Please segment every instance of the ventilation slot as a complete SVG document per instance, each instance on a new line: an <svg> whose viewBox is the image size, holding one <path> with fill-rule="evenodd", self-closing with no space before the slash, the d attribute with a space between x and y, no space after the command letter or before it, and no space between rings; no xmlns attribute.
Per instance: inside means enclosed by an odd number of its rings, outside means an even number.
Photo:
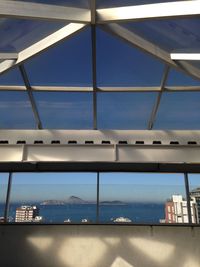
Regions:
<svg viewBox="0 0 200 267"><path fill-rule="evenodd" d="M157 145L161 144L161 141L152 141L154 142L152 143Z"/></svg>
<svg viewBox="0 0 200 267"><path fill-rule="evenodd" d="M128 144L128 142L126 141L120 141L117 143L122 144Z"/></svg>
<svg viewBox="0 0 200 267"><path fill-rule="evenodd" d="M179 142L177 141L170 141L170 144L173 145L179 145Z"/></svg>
<svg viewBox="0 0 200 267"><path fill-rule="evenodd" d="M36 140L35 139L34 144L43 144L43 141L41 140Z"/></svg>
<svg viewBox="0 0 200 267"><path fill-rule="evenodd" d="M68 143L69 144L77 144L77 141L73 140L69 140Z"/></svg>
<svg viewBox="0 0 200 267"><path fill-rule="evenodd" d="M8 144L9 143L8 140L0 140L0 144Z"/></svg>
<svg viewBox="0 0 200 267"><path fill-rule="evenodd" d="M16 142L18 143L16 144L26 144L26 141L22 140L20 140Z"/></svg>
<svg viewBox="0 0 200 267"><path fill-rule="evenodd" d="M135 144L144 144L144 141L136 141Z"/></svg>
<svg viewBox="0 0 200 267"><path fill-rule="evenodd" d="M94 144L94 142L92 141L85 141L85 144Z"/></svg>
<svg viewBox="0 0 200 267"><path fill-rule="evenodd" d="M102 143L103 144L110 144L110 141L103 140Z"/></svg>
<svg viewBox="0 0 200 267"><path fill-rule="evenodd" d="M195 141L188 141L188 145L196 145L198 143Z"/></svg>
<svg viewBox="0 0 200 267"><path fill-rule="evenodd" d="M51 144L60 144L60 141L58 140L53 140L52 139Z"/></svg>

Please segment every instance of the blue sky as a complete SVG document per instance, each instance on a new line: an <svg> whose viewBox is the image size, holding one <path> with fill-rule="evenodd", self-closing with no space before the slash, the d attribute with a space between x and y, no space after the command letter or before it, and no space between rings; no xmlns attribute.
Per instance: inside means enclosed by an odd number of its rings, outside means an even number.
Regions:
<svg viewBox="0 0 200 267"><path fill-rule="evenodd" d="M99 29L97 31L97 86L159 86L161 81L164 65L162 62L136 48L129 45L117 38ZM70 39L62 42L37 56L27 61L25 65L31 85L70 86L92 86L92 80L91 33L89 27ZM44 128L53 129L92 129L93 113L93 101L91 93L52 92L34 92L34 96L38 107L39 112ZM97 109L98 113L97 122L99 129L146 129L150 118L152 109L157 97L157 93L97 93ZM160 107L157 114L155 125L155 129L199 129L200 100L200 92L193 92L189 93L180 92L176 93L164 93L162 97ZM0 92L0 128L36 128L32 110L26 92ZM200 85L200 82L186 75L175 70L170 70L167 86L196 85ZM0 85L24 85L18 69L14 69L0 76Z"/></svg>
<svg viewBox="0 0 200 267"><path fill-rule="evenodd" d="M96 200L96 173L15 173L13 176L13 181L11 195L11 202L20 201L25 202L50 199L67 200L72 195L80 197L86 200ZM184 180L183 174L170 174L148 173L100 173L100 200L115 200L141 202L163 202L173 194L180 194L185 195ZM7 174L1 174L0 179L1 177L0 184L2 193L0 198L1 202L5 196L7 178ZM191 176L191 190L199 185L200 185L200 175Z"/></svg>

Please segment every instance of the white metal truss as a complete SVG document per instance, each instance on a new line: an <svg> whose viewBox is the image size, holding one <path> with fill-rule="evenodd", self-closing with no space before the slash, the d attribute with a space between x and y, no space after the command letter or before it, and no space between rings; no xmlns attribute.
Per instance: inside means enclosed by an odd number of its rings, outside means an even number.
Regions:
<svg viewBox="0 0 200 267"><path fill-rule="evenodd" d="M115 24L110 24L111 21L124 21L138 19L138 18L142 20L163 17L173 17L192 16L200 14L200 0L192 1L178 1L163 3L141 5L102 9L96 9L95 1L91 0L90 9L85 9L78 7L51 5L37 3L5 0L0 0L0 17L21 18L42 20L45 19L54 21L57 20L71 22L83 22L86 24L75 24L71 23L34 44L32 44L22 51L19 51L18 58L9 58L0 63L0 73L10 69L17 64L19 64L31 57L55 44L59 41L76 32L89 23L95 25L104 22L108 22L107 25L110 31L133 44L143 50L165 61L166 63L183 70L189 74L199 78L200 76L200 70L189 63L184 64L184 66L175 62L170 58L170 54L166 51L153 44L141 37L119 25ZM95 72L93 63L93 76ZM94 76L92 81L95 81Z"/></svg>
<svg viewBox="0 0 200 267"><path fill-rule="evenodd" d="M35 19L40 20L59 21L74 22L85 23L89 23L91 18L90 11L91 10L80 8L72 7L68 6L68 7L64 6L52 5L38 3L28 2L1 0L0 3L0 16L6 18L6 17L11 18Z"/></svg>
<svg viewBox="0 0 200 267"><path fill-rule="evenodd" d="M37 86L33 85L35 86L31 86L32 91L39 92L80 92L84 93L93 92L93 87L84 87L60 86ZM137 92L141 93L150 92L160 92L161 90L161 86L153 87L146 86L142 87L128 87L124 86L126 87L100 87L96 88L97 92ZM165 85L164 89L163 87L163 92L181 92L200 91L200 85L198 86L167 86ZM26 86L8 85L0 85L0 91L27 91Z"/></svg>
<svg viewBox="0 0 200 267"><path fill-rule="evenodd" d="M102 26L102 29L121 38L123 40L127 42L135 47L137 47L145 52L146 52L163 61L173 67L178 68L188 74L196 78L200 79L200 69L187 62L184 64L184 68L181 68L181 66L171 59L171 57L169 53L163 49L149 41L140 36L136 33L135 34L134 30L131 31L123 26L115 23L113 23L106 25Z"/></svg>
<svg viewBox="0 0 200 267"><path fill-rule="evenodd" d="M17 60L6 60L1 63L0 64L0 73L4 72L10 68L20 64L31 57L43 51L62 40L70 37L74 34L83 29L83 28L87 26L85 24L77 23L70 23L57 31L53 33L41 40L27 48L18 53L18 57Z"/></svg>
<svg viewBox="0 0 200 267"><path fill-rule="evenodd" d="M86 162L112 162L153 163L171 163L175 162L186 163L200 163L200 131L141 131L127 130L113 131L105 130L103 131L93 130L9 130L0 130L0 162Z"/></svg>
<svg viewBox="0 0 200 267"><path fill-rule="evenodd" d="M18 56L18 54L16 53L12 53L0 52L0 60L12 59L17 60Z"/></svg>
<svg viewBox="0 0 200 267"><path fill-rule="evenodd" d="M132 6L118 7L101 9L97 9L97 13L98 23L110 22L117 21L131 21L138 20L142 19L143 20L155 18L164 18L185 16L189 16L200 15L200 0L194 1L178 1L163 3L149 4Z"/></svg>

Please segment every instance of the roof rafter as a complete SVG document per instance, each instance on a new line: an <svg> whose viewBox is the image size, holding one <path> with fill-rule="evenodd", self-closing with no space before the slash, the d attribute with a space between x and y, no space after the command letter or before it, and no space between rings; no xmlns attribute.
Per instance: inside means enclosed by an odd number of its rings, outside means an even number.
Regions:
<svg viewBox="0 0 200 267"><path fill-rule="evenodd" d="M200 69L194 66L188 62L184 65L184 67L172 60L169 53L163 49L151 42L140 36L132 30L132 31L116 23L110 23L112 24L103 25L100 27L104 30L118 37L127 42L135 47L137 47L145 52L146 52L154 56L163 61L171 66L183 71L189 75L194 77L200 79Z"/></svg>
<svg viewBox="0 0 200 267"><path fill-rule="evenodd" d="M0 3L0 17L31 19L55 21L61 21L76 22L89 23L91 19L91 17L90 10L81 8L61 6L44 4L38 3L26 2L5 0L1 0Z"/></svg>
<svg viewBox="0 0 200 267"><path fill-rule="evenodd" d="M0 64L0 73L2 73L5 71L10 69L10 68L20 64L31 57L43 51L52 46L65 39L70 37L81 30L87 26L86 24L72 23L70 23L57 31L51 34L43 39L23 50L18 54L18 59L16 60L5 60L1 63Z"/></svg>
<svg viewBox="0 0 200 267"><path fill-rule="evenodd" d="M118 7L101 9L97 9L97 13L98 23L112 22L119 21L129 21L159 18L167 18L172 17L189 16L200 15L200 0L194 1L184 1L160 3L149 4L132 6Z"/></svg>

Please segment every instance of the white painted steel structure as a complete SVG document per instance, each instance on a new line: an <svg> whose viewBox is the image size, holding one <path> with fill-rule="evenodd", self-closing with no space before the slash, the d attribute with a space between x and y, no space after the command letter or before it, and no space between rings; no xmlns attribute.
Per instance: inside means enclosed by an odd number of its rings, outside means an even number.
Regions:
<svg viewBox="0 0 200 267"><path fill-rule="evenodd" d="M18 65L19 65L25 86L0 86L0 90L28 91L29 97L34 113L38 128L42 129L42 125L32 91L58 91L93 92L93 129L97 129L97 107L96 92L159 92L146 129L152 130L163 91L200 91L200 86L167 86L167 76L171 67L176 68L193 77L200 79L200 68L186 61L184 66L177 61L189 59L183 56L178 57L156 44L150 41L133 30L131 31L123 25L118 24L118 22L151 20L161 18L177 18L200 16L200 1L180 1L132 6L126 6L97 9L95 0L90 1L90 10L79 7L64 6L15 1L1 1L0 2L0 17L5 18L21 18L31 20L66 21L66 25L38 41L15 53L0 51L0 74ZM73 161L141 162L173 162L200 163L200 150L199 145L200 135L199 131L181 132L161 132L153 131L149 132L143 131L126 132L106 131L46 131L17 131L1 130L0 139L8 140L8 144L0 144L0 161L10 162L27 161ZM160 86L154 87L98 87L96 79L96 27L100 27L104 30L122 39L137 48L161 60L166 66ZM64 40L73 36L89 25L92 27L92 74L93 82L91 87L33 86L29 83L28 77L22 64L28 59L55 45ZM69 139L76 139L78 144L66 144ZM188 145L187 141L196 141L198 145L194 146ZM45 144L34 144L34 140L43 140ZM93 140L95 144L85 144L86 139ZM170 141L179 141L180 145L170 145ZM51 144L51 140L60 140L60 144ZM100 144L104 140L110 140L111 144ZM137 145L134 141L144 141L144 145ZM20 140L24 140L27 144L15 144ZM198 60L200 55L193 54L193 59ZM160 145L154 145L152 141L161 141ZM121 144L117 142L126 140L129 144Z"/></svg>
<svg viewBox="0 0 200 267"><path fill-rule="evenodd" d="M0 133L0 162L71 162L75 163L86 162L100 162L121 163L125 162L134 163L152 163L156 162L165 163L177 163L200 164L200 131L193 131L191 140L191 131L138 131L128 130L116 131L66 130L2 130Z"/></svg>

